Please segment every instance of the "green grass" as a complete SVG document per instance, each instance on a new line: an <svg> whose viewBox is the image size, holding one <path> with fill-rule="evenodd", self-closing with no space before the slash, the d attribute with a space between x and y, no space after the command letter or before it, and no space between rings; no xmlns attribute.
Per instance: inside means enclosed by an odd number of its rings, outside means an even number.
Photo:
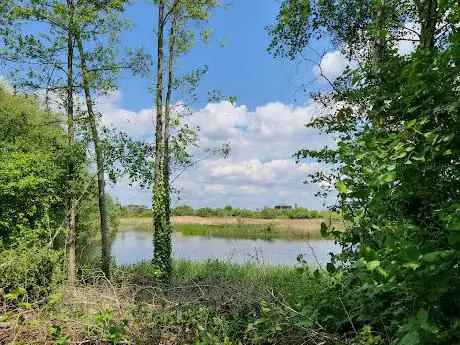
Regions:
<svg viewBox="0 0 460 345"><path fill-rule="evenodd" d="M273 239L273 238L286 239L322 239L319 229L316 231L304 231L297 229L279 227L273 224L221 224L217 225L197 224L177 224L173 226L175 230L189 236L197 235L206 236L230 238L242 238L240 239L250 238Z"/></svg>
<svg viewBox="0 0 460 345"><path fill-rule="evenodd" d="M193 217L189 217L186 222L180 221L173 222L173 231L182 233L188 236L204 236L228 238L253 239L257 238L264 239L283 239L292 240L323 239L320 233L320 225L321 219L309 220L282 220L278 219L274 220L259 220L252 222L236 217L224 218L216 217L212 219L208 218ZM130 231L153 232L152 218L121 218L118 227L119 231ZM337 222L333 225L338 229L342 228L342 224Z"/></svg>
<svg viewBox="0 0 460 345"><path fill-rule="evenodd" d="M74 343L109 343L118 335L124 343L173 345L178 344L285 344L301 345L314 334L324 334L321 338L327 339L329 335L315 325L304 327L324 298L324 292L331 284L331 279L325 274L315 274L307 267L241 265L215 261L196 263L174 259L171 283L165 285L156 278L157 270L150 262L114 267L112 279L108 281L99 270L87 269L82 272L81 283L58 286L46 305L28 310L29 319L21 320L24 309L7 309L0 311L0 318L7 318L8 322L1 325L5 331L0 336L0 343L50 343L50 336L67 337ZM276 324L276 338L272 336L272 319L283 321L282 334ZM302 301L302 311L297 311L298 301ZM252 329L249 334L247 330L251 324Z"/></svg>
<svg viewBox="0 0 460 345"><path fill-rule="evenodd" d="M278 266L247 264L242 265L214 260L199 263L182 260L174 260L171 287L168 294L171 299L181 302L195 300L199 296L205 295L207 299L220 303L224 300L231 299L236 303L257 303L264 299L272 299L276 296L282 296L283 300L290 303L306 298L315 303L328 280L326 276L321 279L315 278L311 270L306 267ZM154 285L156 269L149 261L130 265L120 266L119 270L137 286Z"/></svg>

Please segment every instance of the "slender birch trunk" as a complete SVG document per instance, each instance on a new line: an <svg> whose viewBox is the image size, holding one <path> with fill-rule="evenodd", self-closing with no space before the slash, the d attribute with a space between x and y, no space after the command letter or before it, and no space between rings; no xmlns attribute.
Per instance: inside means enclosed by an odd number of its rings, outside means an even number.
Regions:
<svg viewBox="0 0 460 345"><path fill-rule="evenodd" d="M74 106L73 93L73 65L74 49L73 44L74 40L73 35L74 7L73 0L67 0L67 5L69 12L68 34L67 45L67 98L66 102L67 114L68 136L68 142L69 148L72 148L75 142ZM71 191L71 196L68 201L67 209L68 223L68 239L67 237L68 254L67 275L69 282L73 283L76 278L76 232L75 211L76 201L73 195L73 191ZM71 157L69 160L69 177L74 180L75 170L75 165Z"/></svg>
<svg viewBox="0 0 460 345"><path fill-rule="evenodd" d="M372 68L374 75L378 74L383 58L385 47L386 42L385 41L385 37L382 37L382 32L385 12L384 14L384 5L382 0L376 2L374 13L374 19L373 19L375 26L375 34L372 51Z"/></svg>
<svg viewBox="0 0 460 345"><path fill-rule="evenodd" d="M108 232L107 211L105 191L104 160L103 154L99 139L96 116L94 111L92 98L90 90L88 71L86 61L82 40L79 32L75 32L76 39L80 58L80 64L82 75L85 98L90 125L95 149L97 173L98 195L98 199L100 219L101 243L102 248L101 265L102 270L108 279L110 277L110 244L108 236Z"/></svg>

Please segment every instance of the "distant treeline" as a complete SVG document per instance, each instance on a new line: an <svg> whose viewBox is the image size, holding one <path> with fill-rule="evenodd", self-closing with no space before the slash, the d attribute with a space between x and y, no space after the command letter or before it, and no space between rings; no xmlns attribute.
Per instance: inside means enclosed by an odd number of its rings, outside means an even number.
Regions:
<svg viewBox="0 0 460 345"><path fill-rule="evenodd" d="M327 210L320 211L314 210L310 210L306 208L295 208L287 210L282 210L271 208L264 208L260 210L252 210L241 208L234 208L231 206L226 206L223 208L211 208L207 207L203 208L195 209L189 205L182 205L176 207L171 210L173 216L188 216L211 217L223 217L227 216L251 218L274 219L302 219L325 218L339 219L340 215L336 213L332 213ZM152 216L152 210L147 208L132 208L121 206L120 209L120 217L148 217Z"/></svg>

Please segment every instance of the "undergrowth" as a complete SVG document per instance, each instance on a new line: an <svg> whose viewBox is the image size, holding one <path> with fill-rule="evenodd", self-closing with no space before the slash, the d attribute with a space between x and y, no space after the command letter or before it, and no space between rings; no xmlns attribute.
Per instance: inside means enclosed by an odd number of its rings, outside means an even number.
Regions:
<svg viewBox="0 0 460 345"><path fill-rule="evenodd" d="M8 294L8 300L3 298L0 323L0 343L27 342L58 344L83 342L92 343L175 344L284 344L283 339L289 339L292 344L313 343L321 339L328 341L337 338L315 322L308 325L287 325L286 320L300 317L303 312L297 307L308 302L313 311L323 298L322 293L331 282L327 276L319 272L315 273L306 268L239 265L211 261L204 263L192 263L185 261L175 261L172 282L166 286L156 281L157 271L153 265L146 263L116 268L112 281L107 280L101 272L90 269L82 271L79 283L73 286L62 285L56 288L45 300L26 305L11 302L21 299L21 295ZM272 312L277 312L278 317L273 317Z"/></svg>

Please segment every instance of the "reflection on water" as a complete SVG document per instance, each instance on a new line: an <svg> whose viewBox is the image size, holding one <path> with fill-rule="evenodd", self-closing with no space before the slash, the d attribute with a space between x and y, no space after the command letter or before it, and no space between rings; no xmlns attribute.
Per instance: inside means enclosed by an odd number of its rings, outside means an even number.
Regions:
<svg viewBox="0 0 460 345"><path fill-rule="evenodd" d="M198 236L186 236L177 232L172 234L173 252L173 257L179 259L185 259L193 261L205 261L209 259L216 259L238 263L259 263L277 265L291 265L296 263L297 254L304 254L304 258L310 265L325 265L330 259L330 252L337 253L340 249L333 241L325 240L284 240L276 239L272 240L252 239L233 239ZM151 259L153 247L152 241L153 237L152 233L131 231L129 232L118 232L112 246L112 254L118 264L128 264Z"/></svg>

